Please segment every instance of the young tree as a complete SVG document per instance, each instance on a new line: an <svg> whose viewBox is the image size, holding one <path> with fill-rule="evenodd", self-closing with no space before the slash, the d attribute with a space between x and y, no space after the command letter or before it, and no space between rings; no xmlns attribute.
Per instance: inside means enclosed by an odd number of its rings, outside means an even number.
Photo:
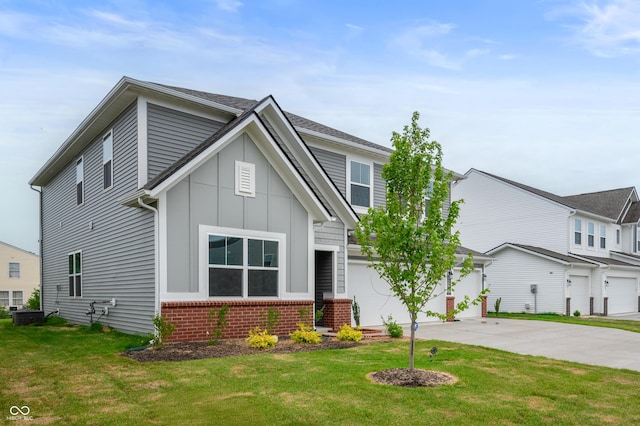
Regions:
<svg viewBox="0 0 640 426"><path fill-rule="evenodd" d="M402 135L394 132L391 139L394 149L388 164L383 167L382 176L387 186L386 205L375 209L370 208L367 214L362 216L355 233L362 252L368 257L370 264L389 285L392 292L404 305L408 311L411 325L409 370L414 371L415 327L418 313L422 312L429 301L447 290L439 285L451 270L458 265L461 269L458 280L452 280L451 287L473 270L471 254L461 262L455 254L460 243L459 232L452 232L459 214L459 201L451 201L445 217L443 207L448 198L452 174L442 167L442 147L435 141L429 141L430 133L429 128L421 129L418 124L419 112L414 112L410 126L405 126ZM457 304L451 316L469 307L469 303L477 304L482 299L480 294L473 302L467 297ZM427 310L425 315L437 317L443 320L448 316Z"/></svg>

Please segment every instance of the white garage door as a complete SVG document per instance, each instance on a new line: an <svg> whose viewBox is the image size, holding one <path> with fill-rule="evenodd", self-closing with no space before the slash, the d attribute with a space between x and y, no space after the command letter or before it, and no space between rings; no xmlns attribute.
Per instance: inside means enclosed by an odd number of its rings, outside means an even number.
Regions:
<svg viewBox="0 0 640 426"><path fill-rule="evenodd" d="M387 282L382 279L374 269L368 268L365 261L351 260L348 265L347 275L348 281L348 295L351 299L355 296L360 306L361 314L361 326L382 325L381 315L386 319L390 313L398 323L406 324L410 322L406 307L392 294ZM466 293L474 299L479 294L481 285L481 275L480 271L474 271L455 287L456 301L461 301ZM444 285L440 285L437 291L438 296L431 300L424 309L442 313L446 312L446 294ZM479 305L457 316L457 318L474 317L481 317L481 306ZM433 321L438 319L421 314L418 318L418 322Z"/></svg>
<svg viewBox="0 0 640 426"><path fill-rule="evenodd" d="M608 277L609 284L606 288L606 294L608 298L608 314L626 313L638 311L638 300L637 281L635 278L619 277Z"/></svg>
<svg viewBox="0 0 640 426"><path fill-rule="evenodd" d="M572 275L568 277L571 282L568 293L568 297L570 297L570 310L569 314L572 315L577 310L583 315L589 315L590 311L590 297L589 278L585 276L578 276Z"/></svg>
<svg viewBox="0 0 640 426"><path fill-rule="evenodd" d="M457 284L454 288L455 303L457 303L463 300L466 295L472 300L476 299L481 292L482 280L482 276L481 271L474 270ZM466 318L481 317L482 311L481 303L476 306L472 305L466 310L456 315L456 318Z"/></svg>

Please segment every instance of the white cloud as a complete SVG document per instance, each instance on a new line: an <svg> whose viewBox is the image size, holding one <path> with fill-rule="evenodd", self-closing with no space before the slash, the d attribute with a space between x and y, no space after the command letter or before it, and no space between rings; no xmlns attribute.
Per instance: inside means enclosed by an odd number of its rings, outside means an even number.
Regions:
<svg viewBox="0 0 640 426"><path fill-rule="evenodd" d="M573 33L573 41L581 45L595 55L603 57L640 56L640 2L633 0L611 0L605 1L585 0L574 3L570 6L552 11L549 17L554 18L562 16L569 16L578 20L578 24L573 24L569 26Z"/></svg>
<svg viewBox="0 0 640 426"><path fill-rule="evenodd" d="M456 70L460 69L460 64L453 60L446 54L431 45L434 39L447 35L456 27L451 24L446 24L435 22L431 22L427 24L408 29L394 40L394 44L398 46L411 56L418 58L426 62L430 65L441 68Z"/></svg>
<svg viewBox="0 0 640 426"><path fill-rule="evenodd" d="M218 8L227 12L231 12L233 13L238 12L239 8L243 6L243 3L237 0L215 0L215 2Z"/></svg>

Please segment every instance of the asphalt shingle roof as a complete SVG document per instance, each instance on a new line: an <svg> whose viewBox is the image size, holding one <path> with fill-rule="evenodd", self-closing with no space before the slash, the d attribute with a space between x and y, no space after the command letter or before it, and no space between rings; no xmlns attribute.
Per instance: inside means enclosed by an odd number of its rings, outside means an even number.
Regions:
<svg viewBox="0 0 640 426"><path fill-rule="evenodd" d="M567 255L563 254L550 250L535 246L526 245L513 243L506 243L494 249L490 250L491 251L495 250L500 247L507 245L518 247L524 250L539 254L548 257L556 259L566 263L583 264L590 264L592 263L571 255Z"/></svg>

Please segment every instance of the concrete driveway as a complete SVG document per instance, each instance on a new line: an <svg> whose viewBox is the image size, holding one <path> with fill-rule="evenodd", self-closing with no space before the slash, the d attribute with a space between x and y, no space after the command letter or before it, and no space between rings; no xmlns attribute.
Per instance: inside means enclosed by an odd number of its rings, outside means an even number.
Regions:
<svg viewBox="0 0 640 426"><path fill-rule="evenodd" d="M587 364L640 371L640 334L616 329L549 322L543 321L482 318L484 319L469 319L447 323L421 323L416 333L417 338L429 340L434 339L488 347L521 354L539 356ZM404 335L409 335L406 329Z"/></svg>

